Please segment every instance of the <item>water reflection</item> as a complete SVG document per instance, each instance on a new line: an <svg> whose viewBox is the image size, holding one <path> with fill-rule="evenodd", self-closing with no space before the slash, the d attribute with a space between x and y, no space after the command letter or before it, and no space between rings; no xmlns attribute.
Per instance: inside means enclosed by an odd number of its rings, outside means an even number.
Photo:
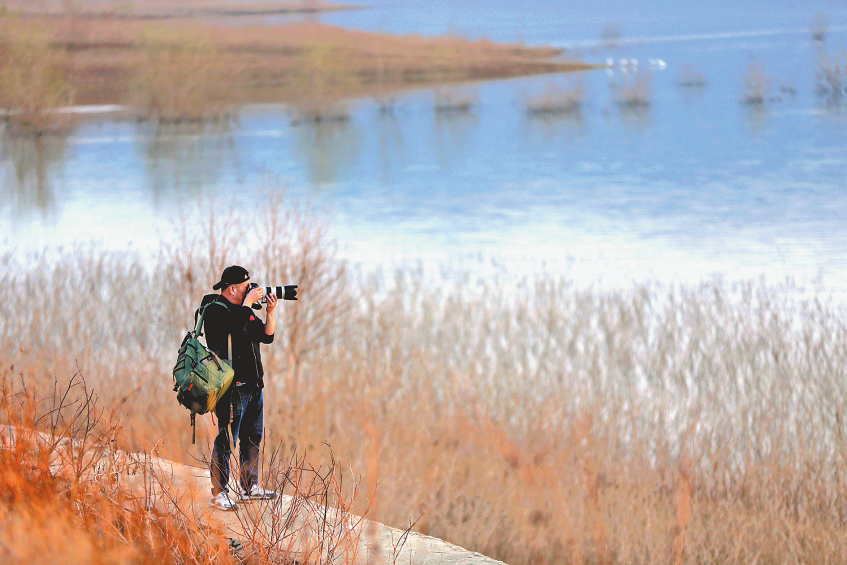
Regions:
<svg viewBox="0 0 847 565"><path fill-rule="evenodd" d="M226 174L235 175L238 180L242 174L233 135L233 124L231 120L217 119L207 121L173 122L146 120L138 123L137 140L140 152L146 160L148 170L147 179L151 189L154 204L158 207L177 196L191 198L196 196L206 187L215 186Z"/></svg>
<svg viewBox="0 0 847 565"><path fill-rule="evenodd" d="M292 125L291 131L295 139L294 152L299 161L304 162L313 184L318 185L333 183L339 180L341 174L356 163L362 144L362 135L360 130L347 114L332 114L312 119L298 119Z"/></svg>
<svg viewBox="0 0 847 565"><path fill-rule="evenodd" d="M707 80L704 74L687 63L681 72L676 84L682 96L682 99L687 103L692 103L694 100L701 99L706 90Z"/></svg>
<svg viewBox="0 0 847 565"><path fill-rule="evenodd" d="M405 167L405 147L400 123L394 111L380 111L377 118L378 142L378 147L381 172L381 176L384 184L389 185L395 177L397 173Z"/></svg>
<svg viewBox="0 0 847 565"><path fill-rule="evenodd" d="M642 134L652 126L652 105L648 103L640 104L633 104L621 103L619 107L621 119L624 126L625 132Z"/></svg>
<svg viewBox="0 0 847 565"><path fill-rule="evenodd" d="M818 107L823 110L824 115L836 123L841 124L847 116L847 101L840 92L833 93L830 92L826 93L820 93L818 101Z"/></svg>
<svg viewBox="0 0 847 565"><path fill-rule="evenodd" d="M767 104L763 103L743 103L745 110L745 123L750 133L754 135L762 135L766 130L769 122L770 114Z"/></svg>
<svg viewBox="0 0 847 565"><path fill-rule="evenodd" d="M2 183L0 187L3 202L13 212L25 212L38 211L45 213L53 210L56 204L54 191L50 183L51 175L64 161L67 151L68 133L37 133L12 127L8 123L0 125L0 170L2 170Z"/></svg>
<svg viewBox="0 0 847 565"><path fill-rule="evenodd" d="M525 137L529 143L543 146L563 138L569 143L573 143L586 136L585 123L581 106L565 112L525 112Z"/></svg>
<svg viewBox="0 0 847 565"><path fill-rule="evenodd" d="M478 124L478 117L472 109L463 109L437 110L434 114L434 146L438 163L442 171L453 172L463 161L464 156L470 144L471 133Z"/></svg>

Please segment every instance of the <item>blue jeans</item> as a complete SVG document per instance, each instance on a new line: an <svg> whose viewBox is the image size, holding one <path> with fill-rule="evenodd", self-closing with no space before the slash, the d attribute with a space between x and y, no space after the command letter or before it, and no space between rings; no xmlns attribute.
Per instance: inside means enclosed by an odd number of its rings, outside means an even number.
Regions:
<svg viewBox="0 0 847 565"><path fill-rule="evenodd" d="M218 403L215 410L218 421L218 434L214 441L211 459L211 474L213 495L222 491L227 493L230 473L230 457L232 450L230 438L236 438L239 448L240 472L239 480L241 487L249 491L252 486L258 483L259 448L263 434L263 394L261 389L248 385L236 385L234 382L230 389Z"/></svg>

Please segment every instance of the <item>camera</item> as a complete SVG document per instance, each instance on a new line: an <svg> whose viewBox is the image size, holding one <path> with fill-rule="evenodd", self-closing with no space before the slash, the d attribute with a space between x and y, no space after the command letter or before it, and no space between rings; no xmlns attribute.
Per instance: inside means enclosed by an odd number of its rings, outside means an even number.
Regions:
<svg viewBox="0 0 847 565"><path fill-rule="evenodd" d="M297 291L298 285L285 285L281 286L267 286L263 287L264 295L260 302L267 303L267 296L272 295L276 296L278 299L287 300L298 300L297 295ZM248 286L247 292L251 291L251 290L260 286L259 284L251 282Z"/></svg>
<svg viewBox="0 0 847 565"><path fill-rule="evenodd" d="M262 302L266 302L266 296L273 295L279 299L286 300L297 300L297 291L298 285L286 285L282 286L264 286L264 297L262 298Z"/></svg>

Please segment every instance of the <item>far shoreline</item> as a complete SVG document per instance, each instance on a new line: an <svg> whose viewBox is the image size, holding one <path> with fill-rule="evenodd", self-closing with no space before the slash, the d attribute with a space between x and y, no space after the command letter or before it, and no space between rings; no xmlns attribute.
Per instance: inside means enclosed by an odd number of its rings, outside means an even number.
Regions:
<svg viewBox="0 0 847 565"><path fill-rule="evenodd" d="M37 3L20 0L8 0L1 5L10 12L31 17L63 18L70 16L95 19L111 18L126 19L157 19L161 20L218 17L259 17L280 15L320 14L348 10L367 9L367 6L315 0L289 0L279 1L257 0L182 0L178 3L168 0L136 0L128 2L122 2L111 0L91 0L71 4L62 0L43 0Z"/></svg>
<svg viewBox="0 0 847 565"><path fill-rule="evenodd" d="M0 5L0 31L4 32L8 66L0 75L0 107L10 116L35 124L59 107L125 105L146 116L169 121L196 120L226 116L237 106L282 102L316 115L348 100L369 97L384 101L403 91L517 77L588 70L598 66L563 59L564 51L554 47L499 43L484 39L471 40L453 36L429 37L370 32L310 21L271 23L262 20L269 13L319 13L364 7L305 0L281 3L262 0L189 0L176 6L162 0L146 0L129 4L97 1L73 4L54 0L31 5L17 1ZM234 14L249 15L234 25L229 20Z"/></svg>

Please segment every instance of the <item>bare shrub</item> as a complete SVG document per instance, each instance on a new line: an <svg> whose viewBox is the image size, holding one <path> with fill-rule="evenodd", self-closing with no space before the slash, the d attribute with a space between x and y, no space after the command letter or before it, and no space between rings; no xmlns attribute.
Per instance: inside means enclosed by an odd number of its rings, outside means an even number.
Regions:
<svg viewBox="0 0 847 565"><path fill-rule="evenodd" d="M652 101L652 74L648 71L637 72L624 74L624 83L618 86L616 98L619 105L626 108L641 108L650 106Z"/></svg>
<svg viewBox="0 0 847 565"><path fill-rule="evenodd" d="M825 55L818 60L815 75L817 92L822 94L839 95L847 88L847 64L844 59L844 54L842 53L832 57Z"/></svg>
<svg viewBox="0 0 847 565"><path fill-rule="evenodd" d="M814 17L811 23L811 34L814 41L821 42L825 41L828 31L828 19L825 13L819 12Z"/></svg>
<svg viewBox="0 0 847 565"><path fill-rule="evenodd" d="M440 113L451 112L469 112L478 102L478 90L471 87L462 87L442 88L440 87L435 89L435 98L434 107L435 111Z"/></svg>
<svg viewBox="0 0 847 565"><path fill-rule="evenodd" d="M699 71L695 69L690 65L686 63L681 72L677 84L682 87L689 88L703 88L706 84L706 80L704 75Z"/></svg>
<svg viewBox="0 0 847 565"><path fill-rule="evenodd" d="M585 92L581 83L577 82L571 85L563 85L555 81L549 81L538 95L528 97L525 103L527 113L534 115L566 114L579 111L584 103L585 97Z"/></svg>
<svg viewBox="0 0 847 565"><path fill-rule="evenodd" d="M770 77L766 73L762 64L753 64L748 67L747 72L743 79L744 88L744 92L742 96L742 102L748 104L761 104L765 102L771 85Z"/></svg>

